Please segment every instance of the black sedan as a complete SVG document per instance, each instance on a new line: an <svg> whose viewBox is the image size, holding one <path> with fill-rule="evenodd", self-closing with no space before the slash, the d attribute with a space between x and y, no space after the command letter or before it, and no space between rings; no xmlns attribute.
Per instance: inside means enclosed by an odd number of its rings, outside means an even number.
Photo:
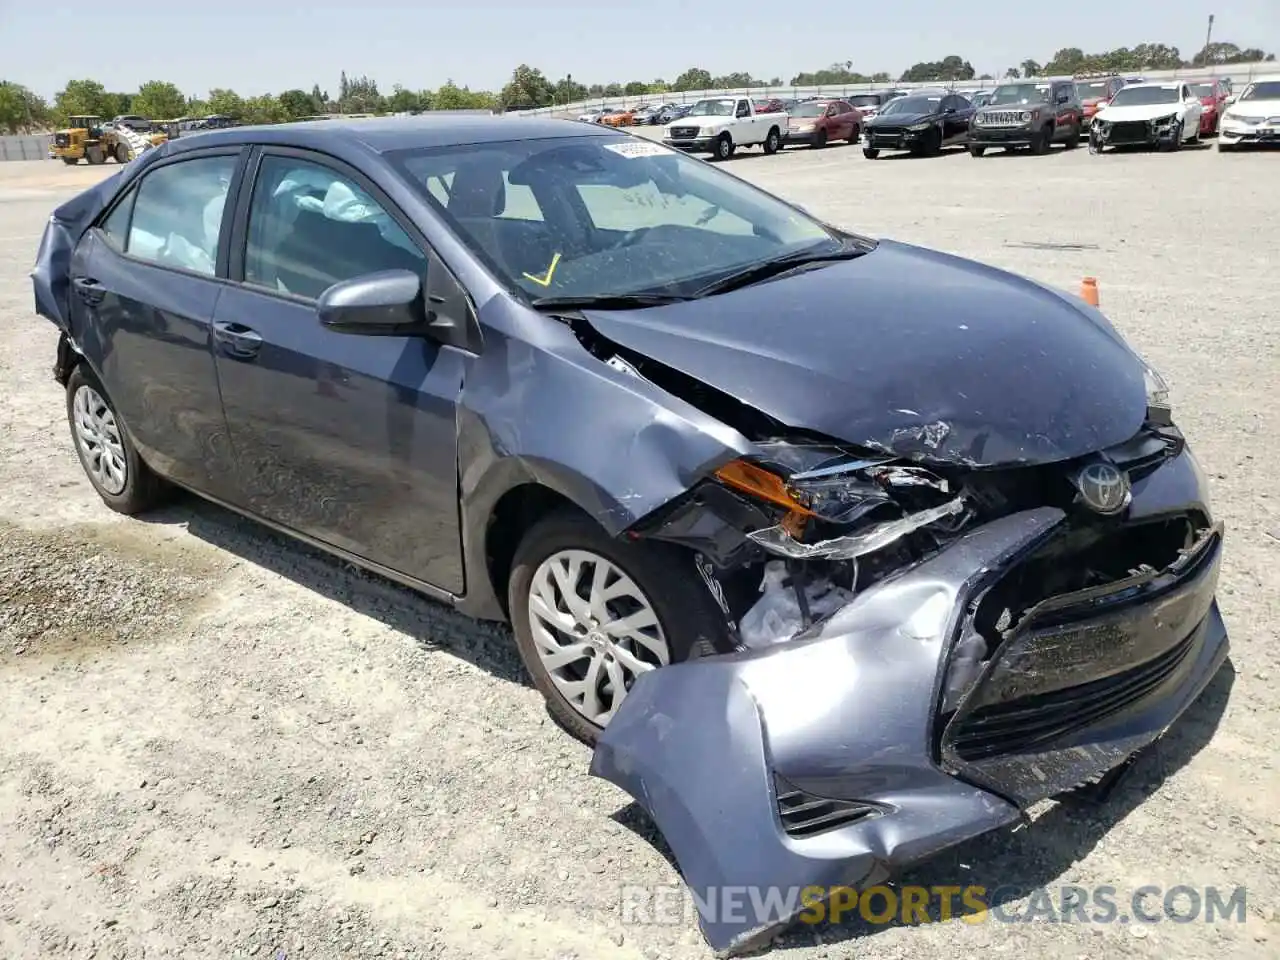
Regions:
<svg viewBox="0 0 1280 960"><path fill-rule="evenodd" d="M876 159L882 150L903 150L918 155L935 155L945 146L965 143L968 138L970 121L974 112L974 105L960 94L924 91L891 100L865 125L863 155L869 159Z"/></svg>
<svg viewBox="0 0 1280 960"><path fill-rule="evenodd" d="M52 214L32 274L37 310L61 331L55 360L75 452L106 506L131 515L184 488L479 617L510 620L519 653L557 720L595 747L591 770L630 791L659 825L694 890L858 886L924 855L1018 821L1025 808L1114 769L1166 730L1225 660L1228 639L1214 598L1223 545L1202 474L1173 421L1167 388L1096 308L1032 281L947 254L844 232L714 166L622 132L563 120L428 116L225 129L157 146ZM704 933L721 950L790 920L809 903L768 899L758 909L702 917Z"/></svg>

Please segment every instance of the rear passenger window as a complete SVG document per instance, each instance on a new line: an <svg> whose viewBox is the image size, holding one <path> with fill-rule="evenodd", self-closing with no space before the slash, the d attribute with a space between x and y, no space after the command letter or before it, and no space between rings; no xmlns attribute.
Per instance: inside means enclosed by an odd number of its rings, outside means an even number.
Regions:
<svg viewBox="0 0 1280 960"><path fill-rule="evenodd" d="M392 217L360 186L324 165L285 157L267 156L260 166L251 201L245 257L245 282L284 293L315 299L335 283L383 270L404 269L423 275L426 265L425 256Z"/></svg>
<svg viewBox="0 0 1280 960"><path fill-rule="evenodd" d="M130 218L121 212L127 205L117 208L102 228L114 241L113 232L122 229L125 220L115 221L117 213L128 221L128 234L124 248L129 255L161 265L211 275L215 273L218 242L227 193L239 157L235 155L196 158L165 165L145 175L136 189Z"/></svg>

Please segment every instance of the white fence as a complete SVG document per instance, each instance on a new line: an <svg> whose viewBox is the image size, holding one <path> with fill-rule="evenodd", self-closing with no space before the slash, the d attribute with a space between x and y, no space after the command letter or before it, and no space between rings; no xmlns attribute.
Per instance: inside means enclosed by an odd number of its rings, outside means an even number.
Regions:
<svg viewBox="0 0 1280 960"><path fill-rule="evenodd" d="M896 82L802 87L786 86L670 92L594 99L517 112L522 116L578 114L592 108L619 107L624 108L642 103L690 103L705 97L722 96L748 96L755 98L841 97L887 89L901 90L950 88L971 90L990 89L999 84L999 80L940 82ZM1204 68L1182 68L1171 70L1121 72L1126 76L1140 75L1149 80L1227 77L1238 87L1261 75L1280 75L1280 64L1274 61Z"/></svg>
<svg viewBox="0 0 1280 960"><path fill-rule="evenodd" d="M0 136L0 161L42 160L47 158L49 147L52 139L50 135L27 135L23 136Z"/></svg>

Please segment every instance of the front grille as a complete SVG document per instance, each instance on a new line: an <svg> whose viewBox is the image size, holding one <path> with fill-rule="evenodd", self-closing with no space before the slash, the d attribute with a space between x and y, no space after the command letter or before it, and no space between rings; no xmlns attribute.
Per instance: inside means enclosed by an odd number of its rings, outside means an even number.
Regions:
<svg viewBox="0 0 1280 960"><path fill-rule="evenodd" d="M1146 121L1124 121L1111 124L1108 135L1108 141L1114 145L1147 143L1151 138L1151 130L1150 123Z"/></svg>
<svg viewBox="0 0 1280 960"><path fill-rule="evenodd" d="M1020 125L1023 121L1021 112L1013 111L995 111L982 113L982 120L984 124L996 126L1005 126Z"/></svg>
<svg viewBox="0 0 1280 960"><path fill-rule="evenodd" d="M996 756L1031 752L1101 721L1145 697L1172 675L1193 647L1197 634L1192 633L1158 657L1116 675L1078 686L979 708L961 720L952 734L952 744L957 755L966 762Z"/></svg>
<svg viewBox="0 0 1280 960"><path fill-rule="evenodd" d="M699 128L695 127L689 127L682 126L671 128L671 137L674 139L692 139L697 137Z"/></svg>
<svg viewBox="0 0 1280 960"><path fill-rule="evenodd" d="M877 806L857 801L823 798L803 791L779 777L775 777L778 810L785 834L794 838L805 838L879 816L884 812Z"/></svg>

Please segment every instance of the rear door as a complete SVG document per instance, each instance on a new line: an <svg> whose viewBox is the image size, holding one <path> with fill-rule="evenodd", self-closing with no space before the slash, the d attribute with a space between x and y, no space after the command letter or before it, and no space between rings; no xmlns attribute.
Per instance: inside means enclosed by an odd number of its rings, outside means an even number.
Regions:
<svg viewBox="0 0 1280 960"><path fill-rule="evenodd" d="M219 498L235 488L211 347L213 313L226 284L227 198L238 177L242 152L235 148L182 154L154 165L110 207L80 242L72 261L72 329L144 458L152 467L177 482Z"/></svg>
<svg viewBox="0 0 1280 960"><path fill-rule="evenodd" d="M316 298L333 283L382 270L407 269L427 278L426 243L407 218L362 173L322 155L281 148L265 148L253 159L238 204L231 259L231 277L243 281L229 286L216 305L213 336L224 407L241 483L238 502L263 518L368 561L454 594L463 590L457 487L456 407L468 354L420 337L367 336L333 332L320 326Z"/></svg>

